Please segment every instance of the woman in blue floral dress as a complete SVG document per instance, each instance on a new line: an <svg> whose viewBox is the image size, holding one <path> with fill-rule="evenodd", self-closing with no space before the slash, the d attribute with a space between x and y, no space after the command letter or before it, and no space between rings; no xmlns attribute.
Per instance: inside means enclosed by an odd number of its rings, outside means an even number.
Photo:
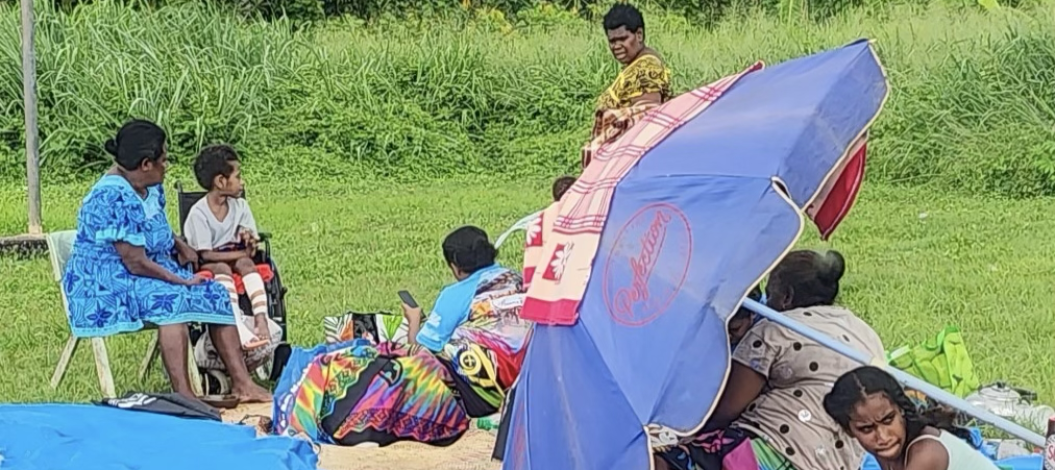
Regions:
<svg viewBox="0 0 1055 470"><path fill-rule="evenodd" d="M106 150L114 156L116 163L94 186L82 202L77 221L77 233L63 281L72 332L78 336L103 336L142 329L147 323L158 326L162 358L174 391L193 398L187 370L189 336L186 322L200 322L206 324L231 377L233 393L243 401L270 401L270 393L253 382L244 362L235 327L235 318L227 292L221 285L194 275L172 259L175 252L184 261L196 261L196 251L174 236L165 214L166 201L162 185L167 164L166 135L160 127L148 121L136 120L124 125L115 138L106 142Z"/></svg>

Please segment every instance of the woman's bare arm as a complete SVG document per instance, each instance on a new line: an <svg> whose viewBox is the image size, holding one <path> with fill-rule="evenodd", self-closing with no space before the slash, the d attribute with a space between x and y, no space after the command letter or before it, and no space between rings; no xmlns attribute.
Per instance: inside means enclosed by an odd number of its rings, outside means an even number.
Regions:
<svg viewBox="0 0 1055 470"><path fill-rule="evenodd" d="M177 234L173 233L173 238L175 247L178 252L188 251L192 252L196 251L180 237Z"/></svg>
<svg viewBox="0 0 1055 470"><path fill-rule="evenodd" d="M416 338L420 330L420 309L413 309L415 310L412 314L408 314L406 318L408 326L407 340L408 344L417 344Z"/></svg>
<svg viewBox="0 0 1055 470"><path fill-rule="evenodd" d="M116 249L121 258L122 262L128 271L134 275L162 280L173 284L190 285L199 282L185 280L151 260L146 254L143 247L137 246L124 242L119 241L114 243Z"/></svg>
<svg viewBox="0 0 1055 470"><path fill-rule="evenodd" d="M731 367L730 376L718 405L705 427L708 430L724 428L737 419L750 404L760 396L765 386L766 380L764 376L746 366L734 361Z"/></svg>
<svg viewBox="0 0 1055 470"><path fill-rule="evenodd" d="M173 235L179 263L182 265L190 265L195 269L197 269L201 261L199 255L195 249L194 249L180 237L174 233Z"/></svg>

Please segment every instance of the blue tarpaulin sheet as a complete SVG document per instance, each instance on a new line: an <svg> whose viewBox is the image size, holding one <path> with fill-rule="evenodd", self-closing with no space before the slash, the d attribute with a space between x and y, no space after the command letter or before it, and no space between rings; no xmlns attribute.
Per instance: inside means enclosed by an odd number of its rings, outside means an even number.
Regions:
<svg viewBox="0 0 1055 470"><path fill-rule="evenodd" d="M318 459L310 443L292 438L272 437L257 438L255 428L211 421L185 419L172 416L100 406L68 404L42 404L38 405L0 405L0 470L204 470L208 469L227 470L241 469L264 470L316 470Z"/></svg>

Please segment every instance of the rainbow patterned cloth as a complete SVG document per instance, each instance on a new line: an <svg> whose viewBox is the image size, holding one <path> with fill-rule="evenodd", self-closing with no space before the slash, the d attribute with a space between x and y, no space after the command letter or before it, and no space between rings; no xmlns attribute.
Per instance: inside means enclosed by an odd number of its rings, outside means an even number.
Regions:
<svg viewBox="0 0 1055 470"><path fill-rule="evenodd" d="M403 440L410 440L444 446L457 439L468 429L469 419L454 393L453 380L447 368L433 354L419 347L392 343L374 345L362 338L334 345L327 345L308 350L298 348L293 353L277 389L275 404L274 434L303 437L315 442L349 446L370 442L386 445Z"/></svg>

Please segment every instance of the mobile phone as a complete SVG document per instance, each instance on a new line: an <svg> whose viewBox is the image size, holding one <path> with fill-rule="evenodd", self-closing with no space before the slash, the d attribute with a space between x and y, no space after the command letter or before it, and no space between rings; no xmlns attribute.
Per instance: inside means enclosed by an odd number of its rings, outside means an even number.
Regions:
<svg viewBox="0 0 1055 470"><path fill-rule="evenodd" d="M404 290L400 290L398 294L402 302L411 308L418 308L418 304L408 291Z"/></svg>

